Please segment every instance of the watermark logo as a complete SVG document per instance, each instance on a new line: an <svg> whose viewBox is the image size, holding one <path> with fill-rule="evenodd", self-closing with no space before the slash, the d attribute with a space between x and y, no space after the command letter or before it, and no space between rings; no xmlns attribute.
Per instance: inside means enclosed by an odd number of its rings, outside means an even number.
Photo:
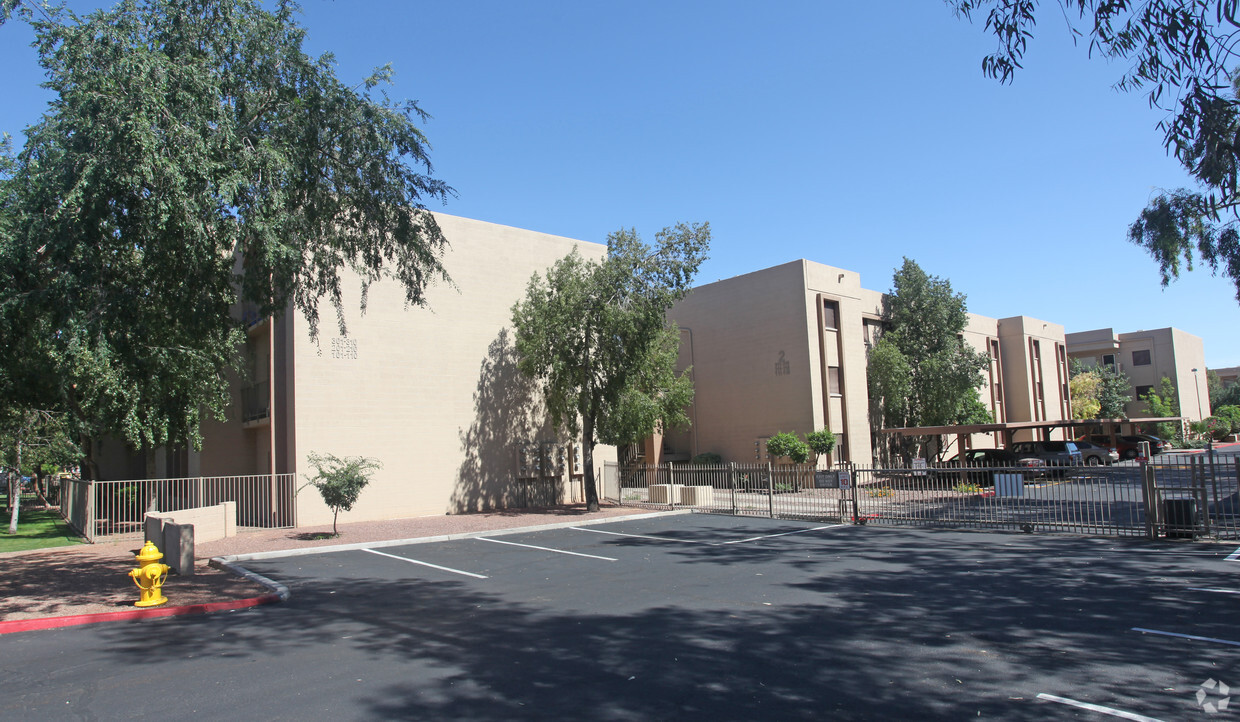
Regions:
<svg viewBox="0 0 1240 722"><path fill-rule="evenodd" d="M1230 690L1227 684L1211 678L1200 684L1196 694L1196 702L1207 714L1214 714L1227 710L1230 702Z"/></svg>

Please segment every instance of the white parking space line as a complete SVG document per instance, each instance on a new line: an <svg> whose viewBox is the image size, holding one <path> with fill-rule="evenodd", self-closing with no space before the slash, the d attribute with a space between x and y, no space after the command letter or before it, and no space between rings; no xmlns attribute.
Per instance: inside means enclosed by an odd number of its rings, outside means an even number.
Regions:
<svg viewBox="0 0 1240 722"><path fill-rule="evenodd" d="M1234 646L1240 646L1240 642L1221 639L1156 630L1143 628L1130 628L1134 631L1165 636L1224 644Z"/></svg>
<svg viewBox="0 0 1240 722"><path fill-rule="evenodd" d="M445 567L422 561L412 559L370 549L362 549L362 551L407 562L412 564L424 566L452 573L480 579L488 579L486 576L470 572Z"/></svg>
<svg viewBox="0 0 1240 722"><path fill-rule="evenodd" d="M1188 588L1188 590L1228 594L1240 594L1240 590L1234 590L1214 588Z"/></svg>
<svg viewBox="0 0 1240 722"><path fill-rule="evenodd" d="M632 534L608 531L583 527L569 527L573 530L614 536L645 539L702 545L717 545L717 543L705 542L664 537Z"/></svg>
<svg viewBox="0 0 1240 722"><path fill-rule="evenodd" d="M1225 561L1240 561L1240 546L1234 552L1225 558Z"/></svg>
<svg viewBox="0 0 1240 722"><path fill-rule="evenodd" d="M1041 692L1036 698L1097 712L1103 714L1140 722L1163 722L1155 718L1102 706L1047 694Z"/></svg>
<svg viewBox="0 0 1240 722"><path fill-rule="evenodd" d="M601 560L610 561L617 561L616 558L595 555L545 547L518 543L506 541L485 537L479 537L478 540L488 542L532 549Z"/></svg>
<svg viewBox="0 0 1240 722"><path fill-rule="evenodd" d="M779 533L752 537L750 538L724 542L721 544L737 544L750 542L764 539L811 532L844 526L846 526L841 524L835 524L812 528Z"/></svg>

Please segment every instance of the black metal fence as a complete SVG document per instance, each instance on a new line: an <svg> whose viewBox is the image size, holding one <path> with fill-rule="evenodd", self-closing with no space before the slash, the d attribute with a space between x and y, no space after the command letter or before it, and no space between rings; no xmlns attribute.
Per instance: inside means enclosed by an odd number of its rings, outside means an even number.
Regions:
<svg viewBox="0 0 1240 722"><path fill-rule="evenodd" d="M1236 459L1220 460L1211 454L1157 456L1149 463L1128 462L1111 466L1011 467L931 466L915 468L886 468L850 464L831 469L767 464L624 466L609 463L604 466L604 496L614 502L661 508L688 508L707 512L816 520L825 522L1055 532L1087 535L1240 539L1240 498Z"/></svg>

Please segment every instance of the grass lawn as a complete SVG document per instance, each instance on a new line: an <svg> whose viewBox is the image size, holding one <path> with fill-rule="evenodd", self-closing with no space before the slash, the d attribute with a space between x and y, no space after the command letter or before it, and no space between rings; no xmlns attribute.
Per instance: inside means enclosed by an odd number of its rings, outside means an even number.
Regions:
<svg viewBox="0 0 1240 722"><path fill-rule="evenodd" d="M62 519L56 510L22 509L20 513L18 530L17 534L11 535L7 533L9 519L6 513L0 521L0 553L63 546L77 544L83 542Z"/></svg>

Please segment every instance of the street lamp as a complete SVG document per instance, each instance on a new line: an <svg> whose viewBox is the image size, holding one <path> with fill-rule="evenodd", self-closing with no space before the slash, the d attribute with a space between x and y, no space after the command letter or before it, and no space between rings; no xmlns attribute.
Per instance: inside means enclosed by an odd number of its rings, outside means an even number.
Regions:
<svg viewBox="0 0 1240 722"><path fill-rule="evenodd" d="M1194 375L1194 387L1197 401L1198 413L1198 421L1202 420L1202 413L1200 399L1198 368L1194 368L1190 370Z"/></svg>

